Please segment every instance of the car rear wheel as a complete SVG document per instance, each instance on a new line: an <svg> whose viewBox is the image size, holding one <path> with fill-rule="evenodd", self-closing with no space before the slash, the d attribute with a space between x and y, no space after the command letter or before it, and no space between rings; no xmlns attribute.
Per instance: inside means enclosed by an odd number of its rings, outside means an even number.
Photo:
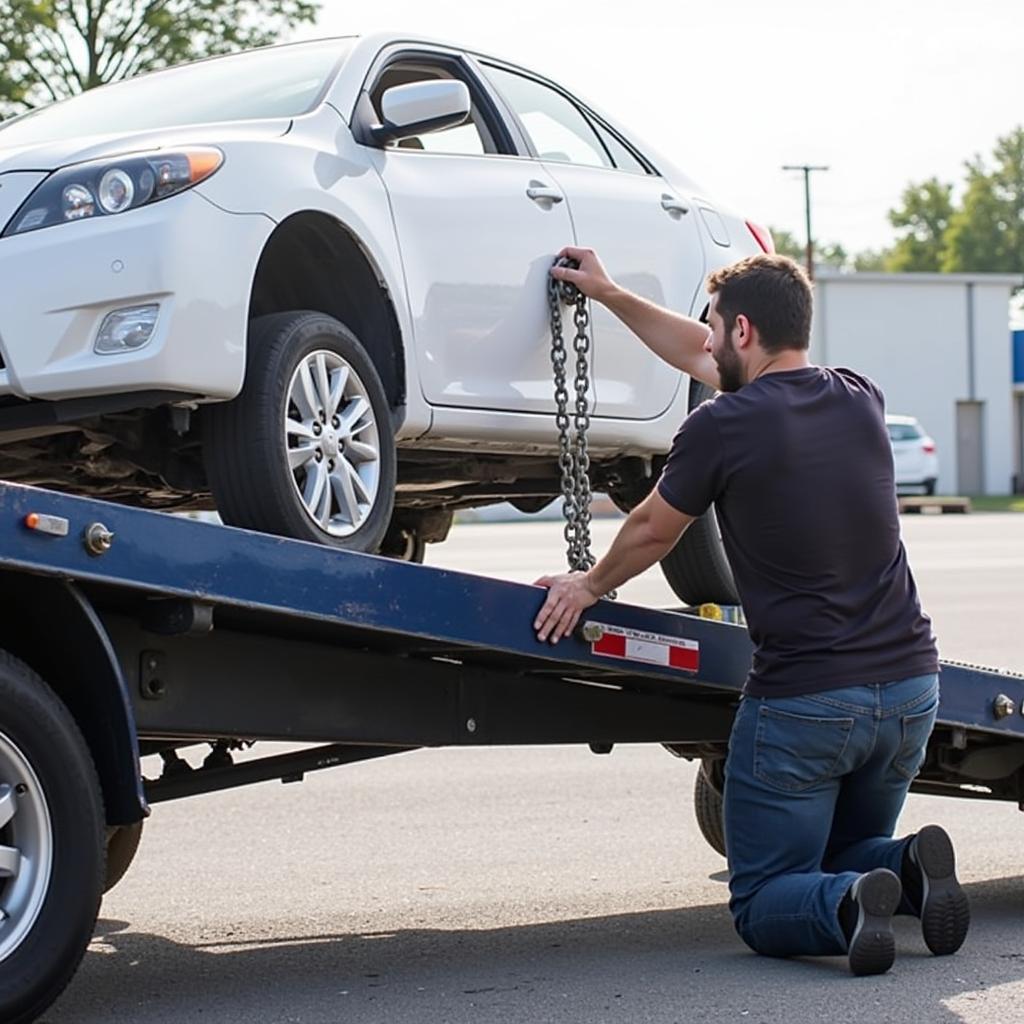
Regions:
<svg viewBox="0 0 1024 1024"><path fill-rule="evenodd" d="M739 598L731 568L726 556L715 511L712 507L689 527L675 546L661 561L662 572L673 591L686 605L695 606L706 603L730 605L739 604ZM627 512L640 503L648 494L658 479L656 474L641 485L611 493L611 497L618 507ZM714 390L696 380L691 380L689 399L690 412L715 394Z"/></svg>
<svg viewBox="0 0 1024 1024"><path fill-rule="evenodd" d="M206 465L211 487L222 520L231 525L367 552L377 550L387 530L394 500L396 457L388 405L378 373L358 338L339 321L317 312L293 312L259 317L250 324L246 375L242 393L232 401L209 406L204 412L206 427Z"/></svg>

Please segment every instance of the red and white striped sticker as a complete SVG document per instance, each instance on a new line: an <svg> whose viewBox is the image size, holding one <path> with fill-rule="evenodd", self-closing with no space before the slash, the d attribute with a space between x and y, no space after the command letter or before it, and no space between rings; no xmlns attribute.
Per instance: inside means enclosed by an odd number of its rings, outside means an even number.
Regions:
<svg viewBox="0 0 1024 1024"><path fill-rule="evenodd" d="M587 622L587 627L598 627L602 632L600 638L591 642L591 653L601 656L642 662L690 672L698 672L700 658L698 641L647 632L606 624Z"/></svg>

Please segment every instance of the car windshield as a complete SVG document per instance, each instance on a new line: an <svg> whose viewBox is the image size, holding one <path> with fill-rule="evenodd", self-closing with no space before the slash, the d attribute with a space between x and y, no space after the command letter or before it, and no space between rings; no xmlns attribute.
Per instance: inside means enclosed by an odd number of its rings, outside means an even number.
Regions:
<svg viewBox="0 0 1024 1024"><path fill-rule="evenodd" d="M0 147L29 145L74 137L243 120L293 117L309 111L318 101L351 51L355 38L340 38L309 43L267 48L189 64L102 87L34 111L0 125Z"/></svg>
<svg viewBox="0 0 1024 1024"><path fill-rule="evenodd" d="M918 439L922 436L922 432L920 428L917 424L909 423L889 423L887 426L891 441L905 441Z"/></svg>

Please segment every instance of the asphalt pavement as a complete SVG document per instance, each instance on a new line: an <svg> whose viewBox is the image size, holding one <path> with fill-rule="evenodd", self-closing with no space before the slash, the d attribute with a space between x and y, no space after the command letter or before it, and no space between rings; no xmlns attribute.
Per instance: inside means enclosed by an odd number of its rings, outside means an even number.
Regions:
<svg viewBox="0 0 1024 1024"><path fill-rule="evenodd" d="M625 746L604 757L576 747L428 750L314 774L301 784L264 784L158 806L147 824L138 858L123 882L104 901L94 941L69 989L43 1019L51 1022L177 1024L508 1022L820 1022L1024 1022L1024 821L1014 805L914 796L900 826L907 831L936 820L952 832L973 906L973 930L961 955L938 960L929 956L912 920L899 921L897 966L884 977L854 979L841 958L776 961L755 957L736 938L729 918L723 860L704 844L692 816L693 767L654 747ZM1024 671L1024 515L905 516L904 531L924 602L934 619L945 656ZM427 555L432 564L528 581L562 565L561 527L551 523L467 524ZM656 570L622 589L622 600L671 606L673 597ZM616 523L595 522L596 548L606 546Z"/></svg>

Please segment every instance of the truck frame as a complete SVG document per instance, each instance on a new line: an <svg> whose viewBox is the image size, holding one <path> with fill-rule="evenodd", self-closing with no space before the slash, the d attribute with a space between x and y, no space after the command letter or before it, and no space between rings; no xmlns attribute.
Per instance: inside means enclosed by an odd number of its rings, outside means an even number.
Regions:
<svg viewBox="0 0 1024 1024"><path fill-rule="evenodd" d="M127 871L152 804L266 780L297 781L304 773L424 747L575 743L605 754L617 743L657 743L678 756L700 760L694 807L704 836L721 851L721 765L753 650L745 627L692 609L660 610L601 600L573 635L556 645L538 642L531 624L544 595L534 587L310 544L39 489L0 482L0 1020L19 1022L35 1020L72 978L91 937L102 895ZM914 791L942 795L1024 802L1024 675L944 661L938 720ZM260 741L296 741L310 747L264 757L247 748ZM195 768L180 751L199 746L207 753Z"/></svg>

